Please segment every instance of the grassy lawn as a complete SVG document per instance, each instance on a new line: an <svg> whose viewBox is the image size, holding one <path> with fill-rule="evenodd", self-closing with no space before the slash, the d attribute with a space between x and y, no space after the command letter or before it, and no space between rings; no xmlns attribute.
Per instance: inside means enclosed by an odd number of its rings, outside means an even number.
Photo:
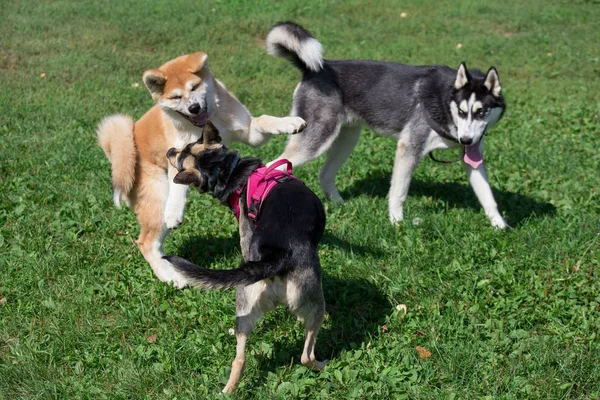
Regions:
<svg viewBox="0 0 600 400"><path fill-rule="evenodd" d="M132 212L113 208L109 164L95 140L95 127L103 116L121 111L139 118L153 103L141 80L142 72L179 55L201 50L208 52L212 70L254 114L287 115L299 73L285 61L265 55L264 38L274 22L291 19L306 26L323 44L326 58L357 58L457 66L464 59L471 68L497 66L508 105L505 117L486 140L487 165L500 209L514 230L506 233L492 230L459 165L440 165L425 159L417 169L405 207L405 222L395 229L387 220L387 194L396 144L365 129L359 145L341 171L338 184L347 201L343 206L325 202L329 224L320 249L328 314L317 345L317 356L332 360L320 375L300 365L304 327L282 308L268 315L256 328L247 348L248 361L237 398L431 398L569 398L596 399L600 397L600 102L600 6L597 1L531 0L442 2L396 1L188 1L27 1L3 1L0 28L0 250L0 399L37 398L99 398L196 399L217 398L227 379L235 351L234 291L208 292L192 289L176 290L157 280L134 244L139 229ZM191 194L185 224L166 241L165 251L213 268L232 268L241 261L236 222L230 213L207 196ZM259 150L237 145L242 154L273 158L284 148L285 138L279 137ZM320 160L296 170L296 175L322 196L318 183ZM432 356L420 359L416 346L425 347ZM451 159L457 155L450 151L437 157ZM406 314L396 308L404 303Z"/></svg>

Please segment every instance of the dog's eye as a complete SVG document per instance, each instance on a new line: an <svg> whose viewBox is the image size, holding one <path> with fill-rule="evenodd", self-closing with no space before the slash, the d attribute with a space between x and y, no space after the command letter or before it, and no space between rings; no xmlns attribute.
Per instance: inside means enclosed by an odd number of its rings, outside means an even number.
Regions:
<svg viewBox="0 0 600 400"><path fill-rule="evenodd" d="M200 83L198 83L192 87L191 91L195 91L200 85Z"/></svg>
<svg viewBox="0 0 600 400"><path fill-rule="evenodd" d="M481 118L482 118L487 114L487 110L481 109L476 112L476 117Z"/></svg>
<svg viewBox="0 0 600 400"><path fill-rule="evenodd" d="M179 100L183 97L179 95L174 95L176 96L172 96L168 99L173 100Z"/></svg>
<svg viewBox="0 0 600 400"><path fill-rule="evenodd" d="M467 113L464 111L460 109L458 109L458 115L461 117L466 117Z"/></svg>

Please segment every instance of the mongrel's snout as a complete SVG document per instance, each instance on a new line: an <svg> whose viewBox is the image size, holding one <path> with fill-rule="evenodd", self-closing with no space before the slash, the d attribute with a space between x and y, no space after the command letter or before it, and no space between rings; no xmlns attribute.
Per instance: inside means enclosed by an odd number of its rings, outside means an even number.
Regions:
<svg viewBox="0 0 600 400"><path fill-rule="evenodd" d="M200 105L197 103L192 103L188 108L189 113L193 115L197 115L200 111Z"/></svg>
<svg viewBox="0 0 600 400"><path fill-rule="evenodd" d="M473 139L471 138L460 138L459 141L462 145L471 145L473 143Z"/></svg>

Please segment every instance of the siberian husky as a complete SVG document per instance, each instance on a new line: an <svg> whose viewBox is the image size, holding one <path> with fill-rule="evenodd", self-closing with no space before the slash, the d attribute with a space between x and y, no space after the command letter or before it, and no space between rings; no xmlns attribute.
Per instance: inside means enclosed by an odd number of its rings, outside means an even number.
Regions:
<svg viewBox="0 0 600 400"><path fill-rule="evenodd" d="M324 60L322 54L322 46L307 30L289 21L274 26L266 38L267 52L273 56L289 58L302 74L302 80L295 89L291 115L303 118L307 123L307 128L300 134L291 137L284 152L279 158L287 159L297 166L312 160L327 151L327 157L319 176L322 189L332 200L343 201L335 186L336 174L358 142L362 125L366 124L378 133L398 140L389 196L389 220L396 225L403 219L403 205L407 195L411 178L417 164L422 158L433 150L460 147L464 148L463 164L471 185L493 226L502 229L509 227L500 214L489 184L483 157L484 135L500 120L506 107L497 71L493 66L484 74L477 70L468 71L464 62L455 70L445 66L415 66L389 62L354 60Z"/></svg>
<svg viewBox="0 0 600 400"><path fill-rule="evenodd" d="M209 117L220 131L224 143L229 146L233 140L256 146L262 145L274 134L291 134L301 131L305 125L304 121L297 117L278 118L265 115L253 119L248 111L226 87L212 75L207 62L207 56L203 51L179 57L166 63L159 68L147 70L143 75L143 80L156 104L135 123L131 117L123 115L114 115L105 118L98 127L98 139L112 166L113 200L118 208L123 200L135 213L141 229L137 244L159 280L171 282L177 287L185 286L186 282L163 257L162 244L169 231L176 228L182 223L189 186L172 183L176 170L168 164L166 154L168 149L194 142L201 136L202 128Z"/></svg>

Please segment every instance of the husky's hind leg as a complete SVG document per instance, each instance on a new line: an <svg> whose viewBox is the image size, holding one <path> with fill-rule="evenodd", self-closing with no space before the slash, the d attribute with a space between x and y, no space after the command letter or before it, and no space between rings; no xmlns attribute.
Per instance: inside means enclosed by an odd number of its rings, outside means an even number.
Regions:
<svg viewBox="0 0 600 400"><path fill-rule="evenodd" d="M332 200L338 202L342 202L343 200L336 187L335 179L338 171L358 143L362 127L359 123L358 125L350 125L342 127L339 134L328 150L326 160L319 174L320 182L323 192Z"/></svg>

